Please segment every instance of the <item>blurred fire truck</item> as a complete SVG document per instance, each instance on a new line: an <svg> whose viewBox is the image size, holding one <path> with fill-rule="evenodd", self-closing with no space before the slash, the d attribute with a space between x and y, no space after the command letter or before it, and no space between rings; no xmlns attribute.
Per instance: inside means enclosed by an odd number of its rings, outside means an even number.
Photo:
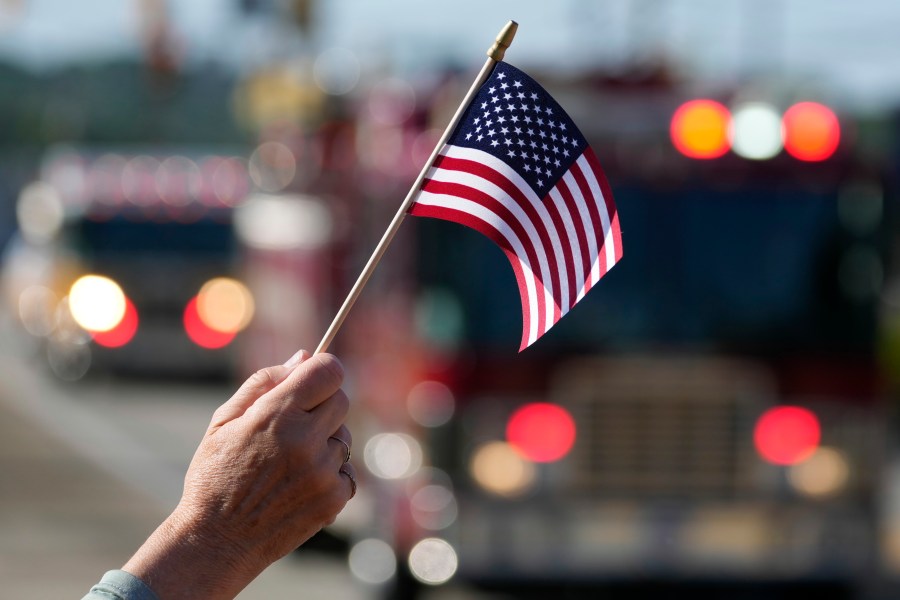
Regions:
<svg viewBox="0 0 900 600"><path fill-rule="evenodd" d="M251 319L255 302L246 285L239 280L239 249L232 226L234 208L246 200L251 185L246 161L236 153L197 149L135 148L97 149L58 146L46 153L36 181L22 189L17 207L20 234L5 251L4 290L7 304L56 375L74 381L93 369L199 377L229 375L237 362L232 341Z"/></svg>
<svg viewBox="0 0 900 600"><path fill-rule="evenodd" d="M419 586L463 582L531 597L562 590L578 594L598 589L628 592L676 583L703 597L725 594L736 584L774 594L802 590L846 598L876 592L899 563L895 527L886 516L887 386L879 354L882 291L889 285L891 175L883 154L867 154L861 135L850 142L836 114L818 102L785 102L781 109L738 97L680 102L670 87L599 86L585 81L553 91L594 144L613 184L623 229L625 260L538 344L515 356L520 322L514 278L502 254L477 233L438 220L407 222L380 274L364 295L336 342L355 382L357 447L365 467L361 498L338 525L356 524L348 562L355 575L395 598L412 597Z"/></svg>

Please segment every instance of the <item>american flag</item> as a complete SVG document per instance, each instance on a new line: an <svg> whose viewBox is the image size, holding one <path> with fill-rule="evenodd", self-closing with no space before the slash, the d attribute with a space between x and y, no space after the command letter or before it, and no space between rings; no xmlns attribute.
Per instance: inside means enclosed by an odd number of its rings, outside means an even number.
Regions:
<svg viewBox="0 0 900 600"><path fill-rule="evenodd" d="M530 77L505 62L499 62L464 112L459 123L435 159L410 210L410 214L438 218L463 224L484 234L502 248L514 269L522 302L523 332L520 351L531 345L573 307L622 256L621 232L611 191L597 159L580 131L556 101Z"/></svg>

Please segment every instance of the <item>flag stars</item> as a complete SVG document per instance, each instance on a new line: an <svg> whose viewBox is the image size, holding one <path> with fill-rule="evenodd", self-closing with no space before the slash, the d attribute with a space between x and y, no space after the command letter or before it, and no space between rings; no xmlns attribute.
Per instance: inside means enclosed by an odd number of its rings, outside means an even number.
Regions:
<svg viewBox="0 0 900 600"><path fill-rule="evenodd" d="M490 144L492 147L496 147L500 144L499 143L496 139L492 139Z"/></svg>
<svg viewBox="0 0 900 600"><path fill-rule="evenodd" d="M496 91L496 87L492 87L488 90L490 94L494 94Z"/></svg>
<svg viewBox="0 0 900 600"><path fill-rule="evenodd" d="M516 80L515 80L513 84L514 87L516 88L520 88L522 84L521 83L520 81Z"/></svg>
<svg viewBox="0 0 900 600"><path fill-rule="evenodd" d="M484 137L484 135L480 134L479 134L476 139L476 141L480 142Z"/></svg>
<svg viewBox="0 0 900 600"><path fill-rule="evenodd" d="M506 100L511 100L512 98L512 94L508 93L506 93L503 95L503 99Z"/></svg>
<svg viewBox="0 0 900 600"><path fill-rule="evenodd" d="M533 92L532 92L530 96L530 99L535 100L539 99L537 93Z"/></svg>
<svg viewBox="0 0 900 600"><path fill-rule="evenodd" d="M497 75L497 78L502 81L504 78L505 80L506 74L502 72Z"/></svg>
<svg viewBox="0 0 900 600"><path fill-rule="evenodd" d="M508 89L509 85L507 83L503 82L502 84L501 82L500 88L501 90L505 90Z"/></svg>

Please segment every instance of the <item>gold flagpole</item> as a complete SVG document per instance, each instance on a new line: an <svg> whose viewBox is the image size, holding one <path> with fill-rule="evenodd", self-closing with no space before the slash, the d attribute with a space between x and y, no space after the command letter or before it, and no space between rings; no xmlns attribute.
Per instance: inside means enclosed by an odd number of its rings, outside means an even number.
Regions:
<svg viewBox="0 0 900 600"><path fill-rule="evenodd" d="M506 50L511 44L519 25L514 21L509 21L497 36L495 42L487 52L488 58L451 120L387 229L315 351L317 353L325 352L333 339L393 238L413 202L426 175L438 153L454 130L462 114L490 73L495 63L502 60Z"/></svg>

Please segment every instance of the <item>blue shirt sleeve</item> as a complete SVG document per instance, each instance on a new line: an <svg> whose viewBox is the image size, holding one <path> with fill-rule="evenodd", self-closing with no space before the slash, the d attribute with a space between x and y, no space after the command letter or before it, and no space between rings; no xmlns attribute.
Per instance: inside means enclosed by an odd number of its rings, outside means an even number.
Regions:
<svg viewBox="0 0 900 600"><path fill-rule="evenodd" d="M100 582L91 588L90 592L81 600L159 600L155 593L141 580L127 572L120 570L111 570L104 574Z"/></svg>

